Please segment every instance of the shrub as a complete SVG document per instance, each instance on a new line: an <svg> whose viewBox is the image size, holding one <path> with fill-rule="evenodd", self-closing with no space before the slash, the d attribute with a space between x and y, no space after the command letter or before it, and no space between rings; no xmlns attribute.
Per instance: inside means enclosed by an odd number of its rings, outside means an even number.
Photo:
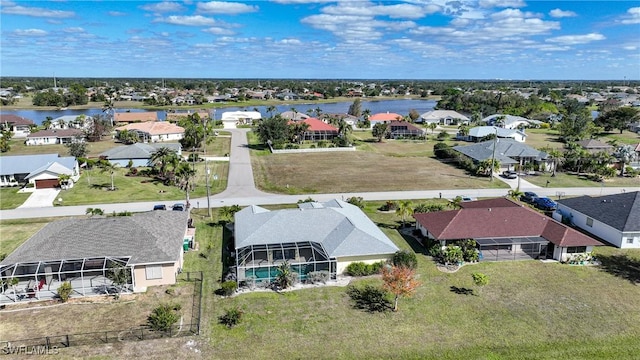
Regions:
<svg viewBox="0 0 640 360"><path fill-rule="evenodd" d="M331 276L329 272L327 271L316 271L314 272L309 272L307 275L306 280L308 283L315 284L320 283L324 284L328 281L330 280Z"/></svg>
<svg viewBox="0 0 640 360"><path fill-rule="evenodd" d="M392 262L394 266L403 267L413 269L417 268L417 258L415 253L406 250L402 250L395 253L392 258Z"/></svg>
<svg viewBox="0 0 640 360"><path fill-rule="evenodd" d="M387 298L387 294L384 290L371 285L367 285L362 288L350 285L347 289L347 294L354 302L355 307L366 310L370 312L382 312L391 309L391 303Z"/></svg>
<svg viewBox="0 0 640 360"><path fill-rule="evenodd" d="M362 197L349 197L347 200L348 203L356 206L361 209L364 209L365 205L364 200Z"/></svg>
<svg viewBox="0 0 640 360"><path fill-rule="evenodd" d="M153 309L147 320L149 327L156 331L168 331L174 324L178 322L179 318L180 305L167 304L163 304Z"/></svg>
<svg viewBox="0 0 640 360"><path fill-rule="evenodd" d="M239 307L235 307L230 309L227 309L223 315L219 317L220 323L224 325L228 328L232 328L241 322L242 317L244 313Z"/></svg>
<svg viewBox="0 0 640 360"><path fill-rule="evenodd" d="M447 264L458 264L462 262L463 260L463 252L461 248L455 245L448 245L444 251L443 254L443 259L446 265Z"/></svg>
<svg viewBox="0 0 640 360"><path fill-rule="evenodd" d="M57 289L57 293L62 302L67 302L73 290L71 283L67 281L66 281Z"/></svg>
<svg viewBox="0 0 640 360"><path fill-rule="evenodd" d="M237 284L236 281L224 281L221 285L221 291L222 295L226 296L230 296L235 292L237 288Z"/></svg>
<svg viewBox="0 0 640 360"><path fill-rule="evenodd" d="M349 264L345 270L345 273L351 276L367 276L379 273L384 265L384 261L382 261L371 264L367 264L363 262L353 262Z"/></svg>
<svg viewBox="0 0 640 360"><path fill-rule="evenodd" d="M134 160L130 159L129 160L126 167L128 168L132 168L133 166L133 161Z"/></svg>
<svg viewBox="0 0 640 360"><path fill-rule="evenodd" d="M397 207L396 203L392 201L388 201L378 209L381 211L395 211Z"/></svg>
<svg viewBox="0 0 640 360"><path fill-rule="evenodd" d="M450 138L450 134L443 130L437 135L437 139L440 140L445 140L449 138Z"/></svg>

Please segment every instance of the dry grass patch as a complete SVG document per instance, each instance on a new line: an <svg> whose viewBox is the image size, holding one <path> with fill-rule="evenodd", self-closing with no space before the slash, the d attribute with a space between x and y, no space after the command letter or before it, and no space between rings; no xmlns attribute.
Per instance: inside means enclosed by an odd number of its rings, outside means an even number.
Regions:
<svg viewBox="0 0 640 360"><path fill-rule="evenodd" d="M36 219L12 220L6 220L0 221L0 254L8 255L12 252L19 246L47 224L53 220L49 218L38 218Z"/></svg>

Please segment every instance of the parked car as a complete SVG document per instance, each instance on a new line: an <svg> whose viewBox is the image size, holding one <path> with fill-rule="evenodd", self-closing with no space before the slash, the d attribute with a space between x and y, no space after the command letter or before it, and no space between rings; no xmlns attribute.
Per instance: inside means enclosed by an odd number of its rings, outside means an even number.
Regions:
<svg viewBox="0 0 640 360"><path fill-rule="evenodd" d="M174 211L184 211L185 209L185 208L184 204L178 203L174 204L172 207L173 212Z"/></svg>
<svg viewBox="0 0 640 360"><path fill-rule="evenodd" d="M153 210L166 210L166 205L162 204L156 204L158 205L154 205Z"/></svg>
<svg viewBox="0 0 640 360"><path fill-rule="evenodd" d="M461 196L462 202L476 201L477 199L478 198L467 196L463 196L465 195Z"/></svg>
<svg viewBox="0 0 640 360"><path fill-rule="evenodd" d="M557 203L549 198L545 197L539 197L534 200L534 205L539 209L545 211L552 211L557 209Z"/></svg>
<svg viewBox="0 0 640 360"><path fill-rule="evenodd" d="M520 201L526 202L527 203L532 204L538 196L536 193L526 191L528 192L524 192L524 194L520 196Z"/></svg>
<svg viewBox="0 0 640 360"><path fill-rule="evenodd" d="M503 177L509 179L516 179L517 177L518 176L516 171L508 170L506 172L505 170L502 174Z"/></svg>

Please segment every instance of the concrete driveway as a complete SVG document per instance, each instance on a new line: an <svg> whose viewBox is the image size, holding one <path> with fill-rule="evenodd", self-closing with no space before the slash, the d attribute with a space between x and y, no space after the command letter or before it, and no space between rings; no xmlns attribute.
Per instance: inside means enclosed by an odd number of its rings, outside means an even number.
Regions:
<svg viewBox="0 0 640 360"><path fill-rule="evenodd" d="M22 205L17 208L33 208L52 207L55 200L56 200L57 196L60 191L59 189L35 189L32 193Z"/></svg>

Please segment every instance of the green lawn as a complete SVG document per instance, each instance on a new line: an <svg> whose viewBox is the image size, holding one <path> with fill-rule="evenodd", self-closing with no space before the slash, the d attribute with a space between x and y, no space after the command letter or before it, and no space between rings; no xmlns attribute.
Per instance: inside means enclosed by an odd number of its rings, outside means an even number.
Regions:
<svg viewBox="0 0 640 360"><path fill-rule="evenodd" d="M25 241L52 220L48 218L39 218L35 219L27 219L5 220L0 221L0 254L8 255L12 252Z"/></svg>
<svg viewBox="0 0 640 360"><path fill-rule="evenodd" d="M30 196L30 193L20 193L17 191L21 188L15 187L5 188L0 189L0 210L13 209L23 204L26 199Z"/></svg>
<svg viewBox="0 0 640 360"><path fill-rule="evenodd" d="M547 179L549 182L549 187L620 187L640 187L640 177L630 178L632 177L622 177L617 176L606 180L602 182L598 182L590 180L583 176L561 172L557 172L554 178L551 173L540 173L534 176L523 176L522 179L542 187L546 187Z"/></svg>
<svg viewBox="0 0 640 360"><path fill-rule="evenodd" d="M148 201L185 200L185 193L176 186L167 186L150 178L139 176L125 176L129 169L122 168L117 170L114 179L115 191L110 191L111 181L109 174L101 172L98 168L83 172L80 179L71 190L62 191L59 196L62 200L61 205L75 205ZM228 162L209 162L211 194L222 192L227 187L228 167ZM191 198L206 196L205 162L198 162L195 166L197 172L195 181L196 185L194 190L190 194ZM214 175L218 175L218 180L213 180Z"/></svg>

